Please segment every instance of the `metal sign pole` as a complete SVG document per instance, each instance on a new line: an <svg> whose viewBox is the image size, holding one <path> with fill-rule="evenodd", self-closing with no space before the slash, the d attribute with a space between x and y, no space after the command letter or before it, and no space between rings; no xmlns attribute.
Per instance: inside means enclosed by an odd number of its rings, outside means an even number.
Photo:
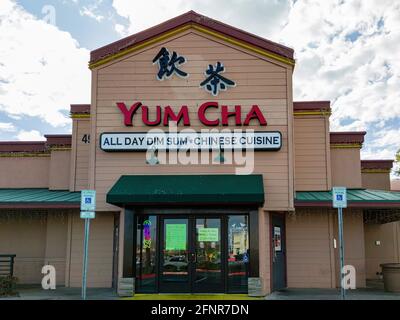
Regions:
<svg viewBox="0 0 400 320"><path fill-rule="evenodd" d="M347 191L346 187L332 187L332 204L333 208L338 208L338 222L339 244L340 266L340 278L341 298L343 301L346 297L346 294L344 282L344 250L343 227L343 208L347 208Z"/></svg>
<svg viewBox="0 0 400 320"><path fill-rule="evenodd" d="M338 207L338 219L339 239L339 245L340 251L339 249L340 255L340 275L341 295L341 299L345 301L346 293L344 285L344 250L343 229L343 216L342 207Z"/></svg>
<svg viewBox="0 0 400 320"><path fill-rule="evenodd" d="M89 237L90 223L90 219L86 218L85 221L85 227L84 244L84 248L83 265L83 269L82 288L82 299L86 301L86 296L87 278L87 274L88 254L88 247Z"/></svg>
<svg viewBox="0 0 400 320"><path fill-rule="evenodd" d="M96 201L96 190L82 190L81 193L81 207L80 205L81 210L80 217L85 220L84 241L83 265L82 276L82 291L81 295L83 300L86 300L87 279L88 257L89 229L90 231L90 219L95 219Z"/></svg>

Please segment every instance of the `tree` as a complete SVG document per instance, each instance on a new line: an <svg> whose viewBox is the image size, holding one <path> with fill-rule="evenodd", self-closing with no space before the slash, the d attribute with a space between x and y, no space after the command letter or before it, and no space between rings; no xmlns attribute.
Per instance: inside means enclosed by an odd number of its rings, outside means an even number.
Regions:
<svg viewBox="0 0 400 320"><path fill-rule="evenodd" d="M395 168L395 175L400 176L400 149L399 149L396 154L395 159L396 165L397 163L397 168Z"/></svg>

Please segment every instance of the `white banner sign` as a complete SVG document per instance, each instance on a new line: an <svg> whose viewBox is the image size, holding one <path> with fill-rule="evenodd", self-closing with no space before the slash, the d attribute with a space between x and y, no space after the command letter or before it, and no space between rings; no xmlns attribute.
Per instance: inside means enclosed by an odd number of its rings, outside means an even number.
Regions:
<svg viewBox="0 0 400 320"><path fill-rule="evenodd" d="M253 149L256 151L265 151L267 150L276 151L280 149L282 145L282 137L280 132L239 132L197 133L193 132L165 133L156 133L151 132L147 133L102 133L100 139L100 148L104 151L146 151L150 149L159 150L208 150L231 149Z"/></svg>

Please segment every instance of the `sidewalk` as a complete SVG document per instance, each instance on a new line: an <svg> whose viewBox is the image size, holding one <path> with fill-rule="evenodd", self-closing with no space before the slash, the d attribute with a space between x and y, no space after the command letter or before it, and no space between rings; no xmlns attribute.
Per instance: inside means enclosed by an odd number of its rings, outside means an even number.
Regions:
<svg viewBox="0 0 400 320"><path fill-rule="evenodd" d="M60 287L55 290L44 290L39 286L24 286L17 289L19 296L13 297L4 298L0 298L0 302L2 300L81 300L81 288L70 288ZM114 300L119 298L116 294L114 289L106 288L88 288L87 291L87 300Z"/></svg>
<svg viewBox="0 0 400 320"><path fill-rule="evenodd" d="M266 297L266 300L340 300L340 289L309 289L304 288L296 289L292 288L274 292L270 295ZM367 280L367 287L354 290L346 290L346 300L400 300L400 293L390 293L384 291L382 280Z"/></svg>
<svg viewBox="0 0 400 320"><path fill-rule="evenodd" d="M18 288L19 296L17 297L0 298L0 300L81 300L81 288L70 288L60 287L55 290L44 290L39 286L22 286ZM274 292L266 297L265 300L340 300L340 291L337 289L319 289L297 288L292 288ZM381 281L368 281L366 288L352 290L348 290L346 300L400 300L400 293L388 293L383 290L383 285ZM87 300L117 300L121 299L116 294L114 289L106 288L91 288L87 290ZM166 295L144 294L138 294L131 298L124 298L124 300L173 300L188 299L187 295ZM204 294L200 295L190 295L190 300L194 300L198 299L205 300L224 300L228 299L239 300L254 300L245 295L211 295Z"/></svg>
<svg viewBox="0 0 400 320"><path fill-rule="evenodd" d="M335 289L299 289L288 289L280 291L274 292L270 295L266 297L266 300L341 300L340 291ZM346 300L400 300L400 294L393 293L389 293L382 291L373 290L367 289L358 289L356 290L352 290L346 291Z"/></svg>

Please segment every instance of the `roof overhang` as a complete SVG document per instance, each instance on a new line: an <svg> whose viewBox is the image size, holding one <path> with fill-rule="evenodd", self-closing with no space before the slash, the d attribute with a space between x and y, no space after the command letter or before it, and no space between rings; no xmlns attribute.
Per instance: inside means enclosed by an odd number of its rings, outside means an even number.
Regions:
<svg viewBox="0 0 400 320"><path fill-rule="evenodd" d="M297 116L312 116L316 115L329 116L331 115L331 112L330 101L294 101L293 103L293 107L294 115Z"/></svg>
<svg viewBox="0 0 400 320"><path fill-rule="evenodd" d="M364 137L367 133L364 131L357 132L355 131L353 132L330 132L330 147L333 148L361 148L364 141Z"/></svg>
<svg viewBox="0 0 400 320"><path fill-rule="evenodd" d="M390 173L391 169L392 169L394 160L361 160L361 172L364 173Z"/></svg>
<svg viewBox="0 0 400 320"><path fill-rule="evenodd" d="M58 191L53 191L48 189L38 188L23 188L19 189L0 189L0 209L80 209L80 192Z"/></svg>
<svg viewBox="0 0 400 320"><path fill-rule="evenodd" d="M71 104L70 107L70 114L71 118L89 118L90 116L90 109L91 105L89 104Z"/></svg>
<svg viewBox="0 0 400 320"><path fill-rule="evenodd" d="M379 190L361 189L348 189L347 192L348 208L373 208L377 209L382 208L400 208L400 192ZM297 191L294 203L296 208L310 208L314 207L319 208L332 208L332 191Z"/></svg>
<svg viewBox="0 0 400 320"><path fill-rule="evenodd" d="M389 203L361 201L357 202L353 201L348 201L348 207L351 208L377 208L375 209L384 208L400 208L400 201L398 202L389 202ZM317 208L333 208L331 202L327 201L301 201L295 200L294 202L295 208L308 208L312 207Z"/></svg>

